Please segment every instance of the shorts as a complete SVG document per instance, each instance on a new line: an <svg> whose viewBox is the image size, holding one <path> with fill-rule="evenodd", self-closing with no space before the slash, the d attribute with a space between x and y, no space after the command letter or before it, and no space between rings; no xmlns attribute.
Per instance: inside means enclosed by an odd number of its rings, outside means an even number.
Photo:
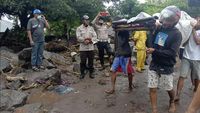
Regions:
<svg viewBox="0 0 200 113"><path fill-rule="evenodd" d="M159 75L156 71L150 70L148 70L148 87L151 88L158 88L158 87L165 90L169 91L173 89L173 73L171 74L161 74Z"/></svg>
<svg viewBox="0 0 200 113"><path fill-rule="evenodd" d="M180 76L180 77L187 78L188 74L189 76L190 74L193 79L197 79L200 80L200 60L191 60L184 58L181 60Z"/></svg>
<svg viewBox="0 0 200 113"><path fill-rule="evenodd" d="M134 70L131 64L131 58L129 57L125 57L121 56L119 57L115 57L113 63L111 67L111 71L114 72L123 72L125 74L130 74L134 72Z"/></svg>

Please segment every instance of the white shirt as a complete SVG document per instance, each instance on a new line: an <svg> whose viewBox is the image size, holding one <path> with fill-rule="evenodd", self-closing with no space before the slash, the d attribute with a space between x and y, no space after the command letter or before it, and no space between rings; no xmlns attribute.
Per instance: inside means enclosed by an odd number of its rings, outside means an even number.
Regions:
<svg viewBox="0 0 200 113"><path fill-rule="evenodd" d="M183 53L183 57L184 57L191 60L200 60L200 45L197 45L192 34L191 33L189 41L185 47L185 49ZM200 38L200 30L197 30L196 33L197 33L197 37Z"/></svg>
<svg viewBox="0 0 200 113"><path fill-rule="evenodd" d="M94 44L96 42L97 38L96 32L94 31L93 27L89 26L85 27L83 24L77 28L76 33L77 38L80 43L80 47L79 50L82 51L90 51L94 50ZM87 38L91 38L91 41L94 43L87 44L88 45L84 44L84 40Z"/></svg>

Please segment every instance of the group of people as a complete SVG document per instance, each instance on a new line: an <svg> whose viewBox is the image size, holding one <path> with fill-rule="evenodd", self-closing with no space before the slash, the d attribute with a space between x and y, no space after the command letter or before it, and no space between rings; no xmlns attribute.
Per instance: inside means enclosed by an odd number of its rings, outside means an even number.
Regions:
<svg viewBox="0 0 200 113"><path fill-rule="evenodd" d="M160 15L159 22L156 22L156 28L153 32L152 38L150 41L150 46L147 48L144 46L147 39L146 35L146 31L135 32L133 39L136 43L137 57L137 62L136 71L141 72L144 68L144 62L146 58L146 54L151 54L152 60L149 67L148 71L148 85L152 111L152 113L158 113L157 106L157 88L159 87L167 91L169 96L169 112L172 113L176 112L175 102L180 100L180 97L184 82L184 80L187 76L190 71L192 79L192 82L195 87L194 90L195 94L189 107L187 113L195 113L200 106L200 85L199 87L200 79L200 23L200 18L196 23L192 25L193 29L189 39L185 44L185 48L183 54L183 58L181 61L181 71L177 87L176 93L173 86L173 80L174 66L176 63L176 59L179 48L181 44L182 38L181 32L175 27L178 22L180 18L181 14L180 10L175 6L169 6L162 10ZM124 30L116 31L115 34L116 42L115 51L112 50L109 43L109 34L108 29L110 26L106 25L103 19L100 18L100 14L98 14L93 23L92 21L92 26L90 25L89 16L85 15L82 18L82 24L77 28L76 33L77 39L80 44L80 73L80 79L84 79L87 69L89 72L89 77L93 79L95 77L93 73L94 71L93 63L94 57L94 48L95 44L97 45L101 67L105 70L104 59L104 50L106 50L108 56L115 56L110 69L112 88L104 92L112 95L115 91L115 83L117 75L117 72L122 72L126 75L128 75L129 89L131 90L133 86L133 74L134 70L131 61L131 56L132 50L129 44L130 31ZM38 70L38 68L43 68L41 63L42 59L42 53L41 49L44 45L44 40L43 27L49 27L48 23L44 16L40 18L41 10L33 10L34 18L30 19L27 26L28 34L29 40L30 38L30 43L33 47L31 61L33 70Z"/></svg>

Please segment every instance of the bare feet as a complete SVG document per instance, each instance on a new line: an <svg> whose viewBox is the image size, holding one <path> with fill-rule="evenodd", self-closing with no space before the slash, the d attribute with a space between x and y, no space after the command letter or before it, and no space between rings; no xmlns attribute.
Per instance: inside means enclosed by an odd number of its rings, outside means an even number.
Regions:
<svg viewBox="0 0 200 113"><path fill-rule="evenodd" d="M113 90L107 90L104 92L108 94L112 94L116 91L112 89Z"/></svg>
<svg viewBox="0 0 200 113"><path fill-rule="evenodd" d="M152 113L158 113L156 108L154 108L153 110L152 108Z"/></svg>
<svg viewBox="0 0 200 113"><path fill-rule="evenodd" d="M174 101L173 103L170 103L169 109L169 113L175 113L176 109Z"/></svg>

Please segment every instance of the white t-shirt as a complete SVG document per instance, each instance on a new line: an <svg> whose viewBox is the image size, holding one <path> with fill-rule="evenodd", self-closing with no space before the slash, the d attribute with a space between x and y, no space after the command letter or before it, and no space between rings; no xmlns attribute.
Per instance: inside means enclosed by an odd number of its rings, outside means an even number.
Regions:
<svg viewBox="0 0 200 113"><path fill-rule="evenodd" d="M183 53L183 57L184 57L191 60L200 60L200 45L197 45L192 34L191 33L190 38L188 43L185 47L185 49ZM200 30L198 30L196 31L198 38L200 38Z"/></svg>

